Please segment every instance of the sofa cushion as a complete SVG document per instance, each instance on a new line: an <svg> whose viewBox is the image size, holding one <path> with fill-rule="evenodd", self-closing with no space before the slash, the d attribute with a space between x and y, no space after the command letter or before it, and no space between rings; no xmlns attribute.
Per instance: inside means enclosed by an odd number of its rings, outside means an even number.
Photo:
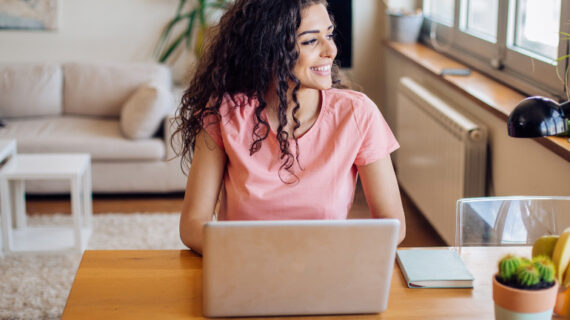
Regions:
<svg viewBox="0 0 570 320"><path fill-rule="evenodd" d="M171 85L170 71L166 66L153 63L67 63L63 65L64 80L63 103L63 113L70 115L86 115L118 118L124 103L134 92L138 87L149 82L156 82L170 89Z"/></svg>
<svg viewBox="0 0 570 320"><path fill-rule="evenodd" d="M90 153L93 161L108 160L135 160L139 161L150 160L163 160L165 156L165 145L163 140L158 138L139 140L126 139L121 132L118 120L89 117L67 116L52 117L17 119L7 119L5 128L0 128L0 139L17 139L18 153L26 153L77 152Z"/></svg>
<svg viewBox="0 0 570 320"><path fill-rule="evenodd" d="M154 135L162 123L164 118L168 113L173 103L171 91L164 87L153 83L149 83L138 88L129 98L122 108L120 119L120 126L122 131L125 136L131 139L146 139Z"/></svg>
<svg viewBox="0 0 570 320"><path fill-rule="evenodd" d="M61 66L53 64L8 64L4 65L0 65L0 118L7 118L37 116L54 115L58 115L62 113L62 88L63 84Z"/></svg>

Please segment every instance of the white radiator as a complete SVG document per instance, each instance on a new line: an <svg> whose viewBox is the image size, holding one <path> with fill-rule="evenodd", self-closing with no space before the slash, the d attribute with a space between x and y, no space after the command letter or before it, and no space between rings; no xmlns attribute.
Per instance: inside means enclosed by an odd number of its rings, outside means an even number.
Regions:
<svg viewBox="0 0 570 320"><path fill-rule="evenodd" d="M440 235L449 245L453 245L455 237L456 202L459 198L468 197L484 196L485 189L487 132L485 127L477 124L460 113L438 96L410 78L405 77L400 79L397 98L396 133L401 147L395 155L396 169L400 185Z"/></svg>

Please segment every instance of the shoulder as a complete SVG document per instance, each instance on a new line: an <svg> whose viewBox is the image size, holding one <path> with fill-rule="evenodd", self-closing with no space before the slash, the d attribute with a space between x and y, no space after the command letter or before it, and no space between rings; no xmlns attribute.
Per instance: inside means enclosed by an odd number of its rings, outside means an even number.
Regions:
<svg viewBox="0 0 570 320"><path fill-rule="evenodd" d="M359 113L368 113L377 111L378 109L375 103L367 96L363 93L351 90L345 89L338 89L332 88L325 91L326 100L328 106L338 111L349 111Z"/></svg>
<svg viewBox="0 0 570 320"><path fill-rule="evenodd" d="M255 110L259 103L258 102L257 98L246 95L241 93L231 94L226 93L222 98L221 104L219 108L220 123L222 134L230 135L234 136L252 131L255 124L254 118L255 114Z"/></svg>
<svg viewBox="0 0 570 320"><path fill-rule="evenodd" d="M373 119L381 115L377 106L368 96L363 93L351 90L333 88L325 91L325 99L329 113L330 111L338 121L349 119L356 125L360 132L364 126Z"/></svg>
<svg viewBox="0 0 570 320"><path fill-rule="evenodd" d="M233 94L225 93L222 98L221 104L219 109L222 116L233 113L240 109L251 109L247 107L253 107L257 106L257 100L255 97L251 97L245 94L241 93L237 93Z"/></svg>

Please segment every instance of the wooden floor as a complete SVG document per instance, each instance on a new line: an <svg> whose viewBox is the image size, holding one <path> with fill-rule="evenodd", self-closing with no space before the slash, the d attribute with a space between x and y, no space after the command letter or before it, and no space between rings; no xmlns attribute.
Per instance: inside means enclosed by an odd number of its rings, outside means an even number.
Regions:
<svg viewBox="0 0 570 320"><path fill-rule="evenodd" d="M175 194L131 195L93 195L93 211L95 214L100 213L144 213L167 212L180 212L182 206L183 196L182 192ZM407 234L402 246L414 247L421 246L435 246L446 245L415 206L406 195L402 192L402 200L406 217L406 222ZM27 210L28 214L71 213L71 204L68 196L61 196L27 196ZM368 208L362 190L358 187L355 194L354 204L349 214L349 218L365 218L369 217Z"/></svg>

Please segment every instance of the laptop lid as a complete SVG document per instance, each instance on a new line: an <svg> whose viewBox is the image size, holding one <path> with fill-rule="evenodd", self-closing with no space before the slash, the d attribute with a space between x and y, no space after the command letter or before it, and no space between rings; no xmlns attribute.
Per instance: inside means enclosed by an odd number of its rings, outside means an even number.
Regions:
<svg viewBox="0 0 570 320"><path fill-rule="evenodd" d="M395 219L364 219L358 220L233 221L209 222L204 228L203 267L203 314L208 317L237 316L303 315L379 313L386 309L394 264L400 222Z"/></svg>

